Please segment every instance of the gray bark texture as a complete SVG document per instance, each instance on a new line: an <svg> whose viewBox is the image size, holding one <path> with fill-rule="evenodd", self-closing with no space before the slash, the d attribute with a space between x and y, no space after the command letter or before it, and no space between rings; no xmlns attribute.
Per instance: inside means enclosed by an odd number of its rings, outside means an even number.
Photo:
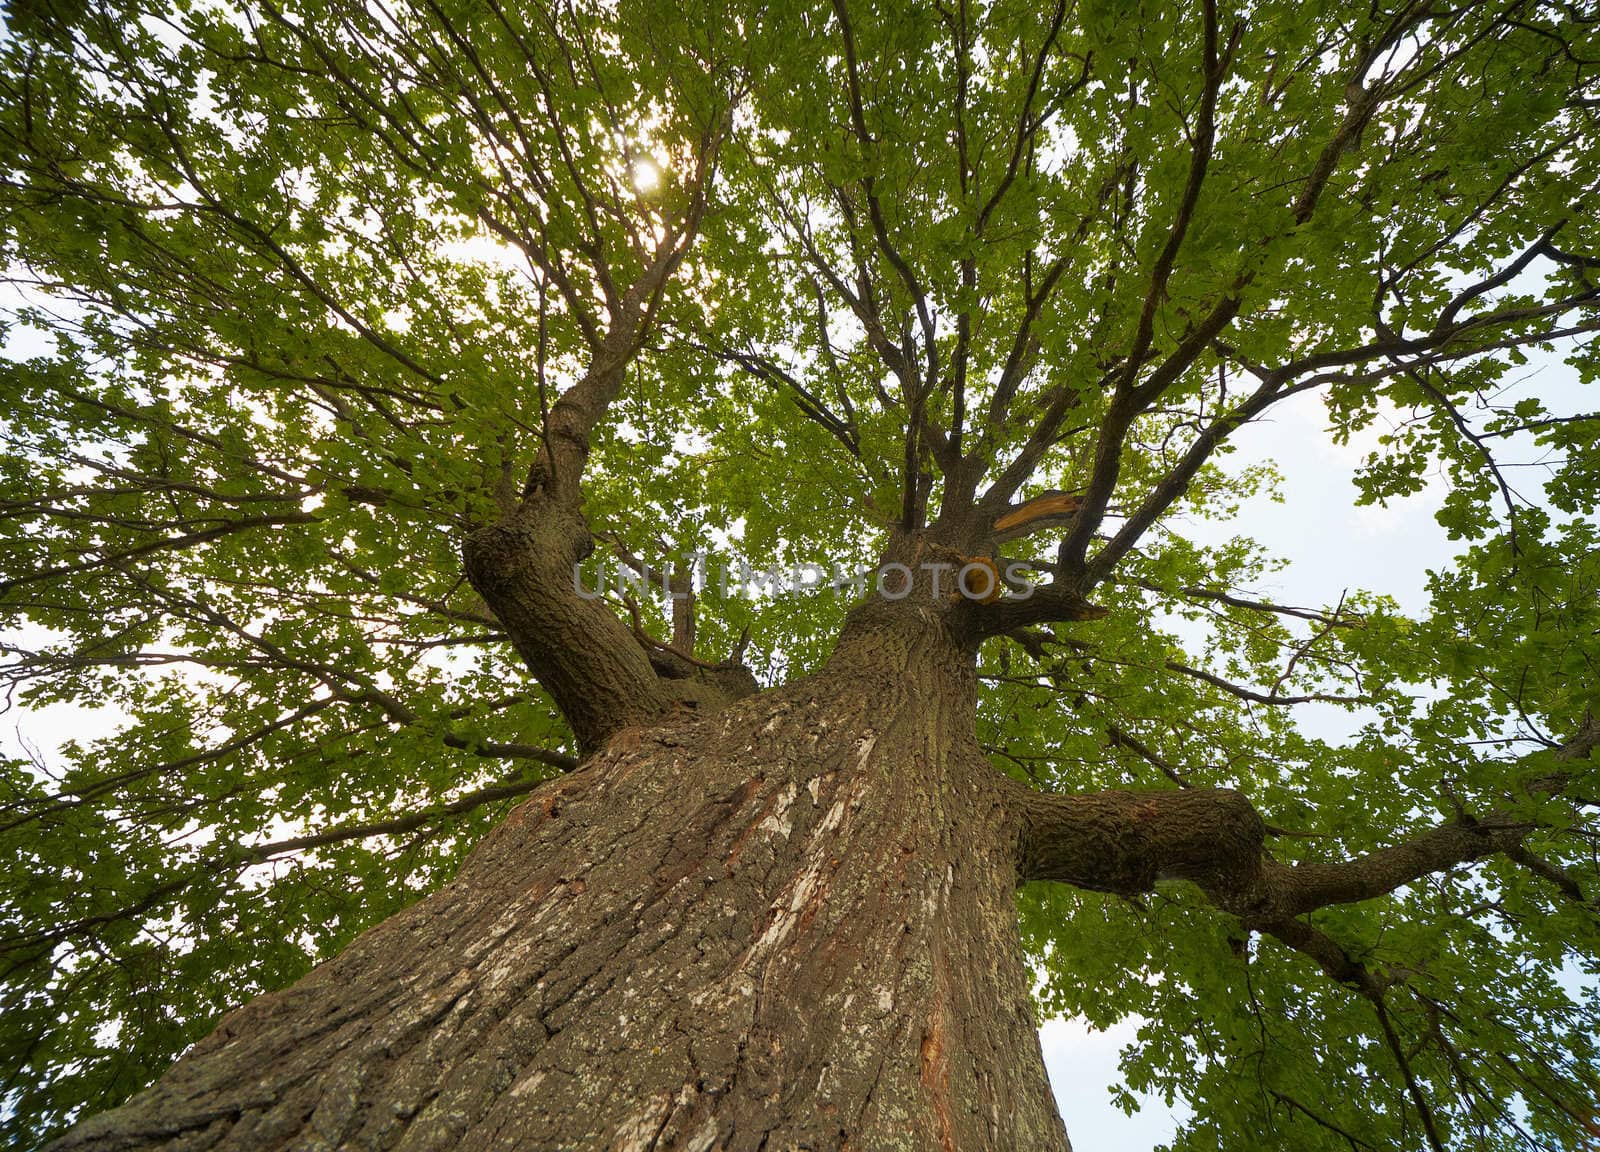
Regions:
<svg viewBox="0 0 1600 1152"><path fill-rule="evenodd" d="M66 1149L470 1149L654 1149L1067 1150L1045 1075L1012 900L1026 826L1021 795L987 763L974 742L972 660L929 613L920 627L858 611L828 666L815 676L708 711L687 707L667 721L615 731L580 769L539 790L477 847L453 883L372 930L296 984L239 1008L148 1091L121 1108L82 1123L56 1146Z"/></svg>

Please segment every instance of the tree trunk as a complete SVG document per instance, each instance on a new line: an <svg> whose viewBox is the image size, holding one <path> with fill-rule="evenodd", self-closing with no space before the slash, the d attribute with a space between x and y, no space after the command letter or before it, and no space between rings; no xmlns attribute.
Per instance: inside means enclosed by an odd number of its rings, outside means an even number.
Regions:
<svg viewBox="0 0 1600 1152"><path fill-rule="evenodd" d="M73 1130L58 1148L696 1149L1067 1150L1045 1075L1017 936L1013 895L1021 823L1011 796L974 744L972 660L931 621L907 628L856 619L820 674L704 714L618 733L578 771L547 786L511 814L473 853L452 884L375 928L298 983L237 1010L146 1094Z"/></svg>

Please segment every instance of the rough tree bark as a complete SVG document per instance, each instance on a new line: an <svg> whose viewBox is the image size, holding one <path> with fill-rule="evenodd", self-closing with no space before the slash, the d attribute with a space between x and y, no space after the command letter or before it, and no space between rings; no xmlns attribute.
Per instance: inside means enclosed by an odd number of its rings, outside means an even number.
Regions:
<svg viewBox="0 0 1600 1152"><path fill-rule="evenodd" d="M896 610L859 609L820 674L716 709L680 708L664 723L618 729L581 769L536 793L479 846L451 885L369 932L299 983L237 1010L144 1096L76 1128L61 1149L562 1148L1067 1149L1042 1064L1012 902L1025 823L1018 793L982 757L972 735L975 689L970 650L933 610L908 604Z"/></svg>

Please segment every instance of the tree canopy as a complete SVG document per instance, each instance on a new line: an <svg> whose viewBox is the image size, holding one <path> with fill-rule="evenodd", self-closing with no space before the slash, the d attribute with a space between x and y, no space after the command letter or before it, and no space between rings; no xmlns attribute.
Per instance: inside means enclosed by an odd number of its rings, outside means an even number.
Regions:
<svg viewBox="0 0 1600 1152"><path fill-rule="evenodd" d="M520 497L538 458L587 453L583 504L599 567L653 573L707 550L713 563L869 570L888 537L975 507L1015 524L1004 552L1036 577L996 602L980 665L979 735L996 766L1044 790L1234 788L1264 815L1274 858L1299 865L1368 855L1390 870L1276 934L1251 932L1187 882L1162 882L1147 900L1035 883L1018 896L1044 1012L1148 1020L1123 1064L1128 1088L1183 1096L1195 1109L1174 1148L1582 1148L1595 1137L1600 664L1600 415L1591 399L1600 370L1600 22L1578 4L1072 1L836 0L830 5L644 0L365 0L10 0L0 52L0 252L6 285L0 607L8 698L29 707L67 700L115 710L118 732L0 765L0 1132L27 1144L138 1089L233 1003L278 986L441 881L513 800L575 765L588 739L539 686L463 573L461 540ZM1338 441L1389 422L1351 498L1381 504L1447 479L1440 520L1461 549L1416 614L1375 593L1306 608L1272 602L1272 540L1200 544L1188 527L1275 483L1272 469L1228 469L1229 436L1283 400L1313 390ZM714 578L680 608L646 589L607 594L640 641L702 666L741 656L770 685L816 667L851 601L826 589L723 595ZM1295 719L1303 703L1349 708L1360 734L1321 740ZM1559 404L1523 380L1530 357L1576 374ZM1535 481L1504 466L1532 445L1549 467Z"/></svg>

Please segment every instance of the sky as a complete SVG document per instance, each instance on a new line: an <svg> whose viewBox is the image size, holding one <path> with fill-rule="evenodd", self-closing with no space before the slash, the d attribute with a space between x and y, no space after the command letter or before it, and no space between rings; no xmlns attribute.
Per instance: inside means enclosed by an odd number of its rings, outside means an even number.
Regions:
<svg viewBox="0 0 1600 1152"><path fill-rule="evenodd" d="M1282 469L1281 503L1261 494L1245 502L1238 517L1226 524L1194 523L1187 533L1205 543L1241 534L1265 543L1288 566L1254 591L1281 602L1314 606L1336 603L1345 591L1358 588L1390 595L1408 612L1424 611L1427 572L1447 565L1455 549L1433 517L1444 489L1438 480L1416 496L1381 507L1356 507L1351 477L1381 427L1345 447L1332 443L1320 397L1308 392L1271 409L1266 418L1239 431L1230 465L1236 469L1271 459ZM1133 1039L1141 1020L1132 1017L1098 1033L1079 1020L1050 1020L1041 1027L1041 1043L1054 1090L1076 1152L1149 1152L1171 1138L1184 1113L1181 1100L1174 1109L1158 1098L1144 1097L1140 1112L1128 1117L1110 1102L1120 1053ZM18 708L0 716L0 755L14 755L26 745L49 759L59 742L109 728L109 717L71 705L56 705L31 712ZM1541 394L1568 397L1571 403L1551 402L1556 411L1594 410L1594 401L1582 404L1570 372L1545 364L1533 385ZM1311 705L1301 713L1307 728L1334 739L1351 731L1353 720L1339 709ZM653 181L655 172L635 170L636 182Z"/></svg>
<svg viewBox="0 0 1600 1152"><path fill-rule="evenodd" d="M1251 536L1288 564L1278 575L1254 590L1277 602L1315 607L1336 604L1344 591L1360 589L1391 595L1408 614L1425 613L1427 572L1447 567L1458 549L1434 518L1446 490L1443 477L1434 477L1418 495L1381 506L1356 506L1352 476L1387 428L1383 417L1344 446L1333 443L1320 394L1303 393L1269 410L1263 419L1236 432L1230 471L1273 460L1283 475L1280 503L1263 494L1243 502L1238 517L1226 523L1195 522L1184 531L1199 542L1219 543L1235 535ZM1075 1152L1150 1152L1172 1137L1184 1111L1181 1100L1174 1110L1158 1097L1143 1097L1141 1110L1130 1118L1111 1104L1110 1087L1117 1082L1118 1055L1133 1039L1141 1020L1133 1017L1097 1034L1079 1020L1051 1020L1040 1030L1045 1061ZM1531 364L1519 387L1527 394L1540 394L1554 412L1595 411L1594 388L1586 398L1574 372L1555 357L1543 356ZM1333 741L1354 733L1361 719L1329 704L1298 707L1298 723L1310 733ZM1540 453L1529 444L1512 439L1496 459L1512 465L1519 494L1537 499L1542 470L1534 466Z"/></svg>
<svg viewBox="0 0 1600 1152"><path fill-rule="evenodd" d="M1433 517L1443 489L1436 483L1414 497L1379 508L1354 505L1353 472L1384 428L1378 427L1347 447L1334 444L1320 396L1306 392L1271 409L1262 420L1235 433L1237 449L1227 462L1231 471L1272 459L1283 474L1280 504L1264 493L1244 502L1237 518L1226 523L1192 522L1184 533L1202 542L1218 543L1234 535L1247 535L1263 543L1288 566L1274 579L1253 590L1279 602L1310 606L1336 603L1344 591L1358 588L1390 594L1411 612L1425 608L1426 570L1446 564L1455 550ZM1103 1032L1093 1032L1080 1020L1049 1020L1040 1031L1045 1061L1075 1152L1150 1152L1172 1137L1184 1111L1181 1101L1175 1110L1158 1097L1141 1097L1142 1109L1130 1118L1111 1103L1110 1087L1118 1081L1118 1055L1133 1039L1141 1020L1132 1017ZM1339 708L1306 706L1316 713L1301 721L1331 739L1351 731L1352 719Z"/></svg>

